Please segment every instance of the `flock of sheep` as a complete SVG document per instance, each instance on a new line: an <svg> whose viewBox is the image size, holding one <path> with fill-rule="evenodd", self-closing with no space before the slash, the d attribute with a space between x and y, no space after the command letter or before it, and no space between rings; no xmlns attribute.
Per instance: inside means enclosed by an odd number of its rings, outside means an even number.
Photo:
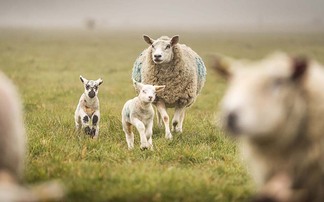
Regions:
<svg viewBox="0 0 324 202"><path fill-rule="evenodd" d="M259 189L253 201L301 201L312 201L319 202L324 200L324 126L322 118L324 118L324 68L316 61L301 57L291 57L284 53L277 53L258 61L237 60L227 57L215 57L212 67L228 81L229 85L220 106L220 118L222 128L230 135L238 138L241 148L241 153ZM185 110L193 104L203 87L206 79L206 68L200 56L189 47L179 43L179 36L169 37L163 36L155 40L144 34L144 39L149 45L136 60L133 67L132 76L134 86L139 95L126 102L122 110L122 125L129 150L134 148L134 134L132 130L132 125L137 129L140 135L140 149L153 149L152 136L152 130L155 105L159 125L165 127L165 138L172 139L172 132L181 132L185 115ZM1 73L0 78L0 190L0 201L20 201L29 197L33 201L44 200L40 196L57 199L61 197L63 193L55 183L50 185L53 189L43 188L45 193L40 194L19 185L23 170L25 150L25 137L20 103L15 89L9 80ZM83 129L85 133L94 138L98 138L100 114L99 109L98 88L102 80L88 80L81 76L85 91L81 97L75 113L75 120L77 129ZM170 129L170 121L167 112L167 108L174 108L175 112Z"/></svg>

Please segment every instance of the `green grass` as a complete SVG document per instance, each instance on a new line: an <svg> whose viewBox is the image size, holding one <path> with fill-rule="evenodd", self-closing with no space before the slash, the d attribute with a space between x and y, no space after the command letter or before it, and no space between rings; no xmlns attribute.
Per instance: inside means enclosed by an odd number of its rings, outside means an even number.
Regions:
<svg viewBox="0 0 324 202"><path fill-rule="evenodd" d="M28 138L28 150L25 177L27 183L35 183L53 179L61 179L67 189L67 195L64 201L245 201L253 194L253 184L239 158L235 142L227 138L214 122L220 100L227 85L209 69L206 85L195 103L187 112L183 134L174 134L174 141L164 140L164 130L154 127L153 143L155 147L154 151L139 151L139 135L135 136L135 149L129 152L121 126L120 114L124 102L136 95L130 80L133 62L146 45L141 37L142 33L104 32L13 30L0 30L0 67L16 84L21 94L25 111L25 122ZM259 58L270 52L278 49L292 53L305 53L324 63L324 34L242 34L180 33L180 41L189 45L203 57L208 67L208 54L217 52L236 57ZM99 94L101 109L100 136L99 141L94 141L83 135L77 135L74 130L74 111L83 88L79 78L80 74L90 79L103 78L104 82L101 86ZM152 34L153 38L165 33ZM172 116L173 111L169 110Z"/></svg>

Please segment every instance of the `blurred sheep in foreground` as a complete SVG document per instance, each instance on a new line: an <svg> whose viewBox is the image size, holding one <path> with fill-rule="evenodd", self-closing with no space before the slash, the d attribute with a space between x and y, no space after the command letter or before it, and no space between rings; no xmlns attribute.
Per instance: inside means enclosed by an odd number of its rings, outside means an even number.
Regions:
<svg viewBox="0 0 324 202"><path fill-rule="evenodd" d="M242 155L249 165L249 171L253 177L259 189L254 201L323 201L324 197L324 69L318 62L301 57L291 57L283 53L277 53L257 62L241 61L223 57L216 58L214 68L229 81L229 86L223 98L221 105L221 124L228 133L238 138L240 142Z"/></svg>
<svg viewBox="0 0 324 202"><path fill-rule="evenodd" d="M0 201L12 202L23 201L34 202L32 201L54 200L58 200L62 198L64 194L61 185L57 182L50 182L30 187L23 186L22 183L23 179L24 163L26 148L26 139L23 121L22 109L19 97L15 88L11 81L6 76L0 72Z"/></svg>

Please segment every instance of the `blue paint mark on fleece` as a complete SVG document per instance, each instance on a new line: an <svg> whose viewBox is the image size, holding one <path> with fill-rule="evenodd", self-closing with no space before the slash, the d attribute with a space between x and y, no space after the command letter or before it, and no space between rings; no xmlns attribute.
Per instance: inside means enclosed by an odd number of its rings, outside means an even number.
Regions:
<svg viewBox="0 0 324 202"><path fill-rule="evenodd" d="M139 62L138 59L140 58L137 58L133 66L132 77L132 79L138 82L141 82L142 81L141 70L142 66L142 62ZM141 53L140 57L142 55Z"/></svg>
<svg viewBox="0 0 324 202"><path fill-rule="evenodd" d="M196 57L197 72L198 78L198 83L202 82L201 81L206 79L206 74L207 74L205 65L204 64L201 58L200 57Z"/></svg>
<svg viewBox="0 0 324 202"><path fill-rule="evenodd" d="M127 106L125 110L126 116L128 118L130 118L130 110L128 106Z"/></svg>

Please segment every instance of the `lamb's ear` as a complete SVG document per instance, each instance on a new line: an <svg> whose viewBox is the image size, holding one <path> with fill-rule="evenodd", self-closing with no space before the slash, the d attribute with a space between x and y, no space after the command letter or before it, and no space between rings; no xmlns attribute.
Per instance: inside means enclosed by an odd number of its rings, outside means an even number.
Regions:
<svg viewBox="0 0 324 202"><path fill-rule="evenodd" d="M95 81L98 82L98 85L101 85L103 82L104 81L100 78Z"/></svg>
<svg viewBox="0 0 324 202"><path fill-rule="evenodd" d="M165 85L160 85L162 86L154 86L156 92L160 92L164 90L165 89Z"/></svg>
<svg viewBox="0 0 324 202"><path fill-rule="evenodd" d="M134 88L138 91L140 91L144 85L141 83L134 80L133 79L133 84Z"/></svg>
<svg viewBox="0 0 324 202"><path fill-rule="evenodd" d="M212 60L213 60L212 68L220 75L226 79L228 79L232 77L232 72L231 72L229 67L230 65L230 61L229 61L225 58L221 56L217 56L215 55Z"/></svg>
<svg viewBox="0 0 324 202"><path fill-rule="evenodd" d="M176 35L172 37L170 41L171 46L172 46L178 43L179 41L179 35Z"/></svg>
<svg viewBox="0 0 324 202"><path fill-rule="evenodd" d="M294 81L300 80L305 74L306 71L309 65L309 62L307 58L303 56L299 56L297 57L293 57L292 60L292 67L293 71L292 72L291 79Z"/></svg>
<svg viewBox="0 0 324 202"><path fill-rule="evenodd" d="M88 81L88 80L80 75L80 79L82 83L87 83Z"/></svg>
<svg viewBox="0 0 324 202"><path fill-rule="evenodd" d="M151 45L154 43L154 40L147 35L144 34L143 37L146 42Z"/></svg>

